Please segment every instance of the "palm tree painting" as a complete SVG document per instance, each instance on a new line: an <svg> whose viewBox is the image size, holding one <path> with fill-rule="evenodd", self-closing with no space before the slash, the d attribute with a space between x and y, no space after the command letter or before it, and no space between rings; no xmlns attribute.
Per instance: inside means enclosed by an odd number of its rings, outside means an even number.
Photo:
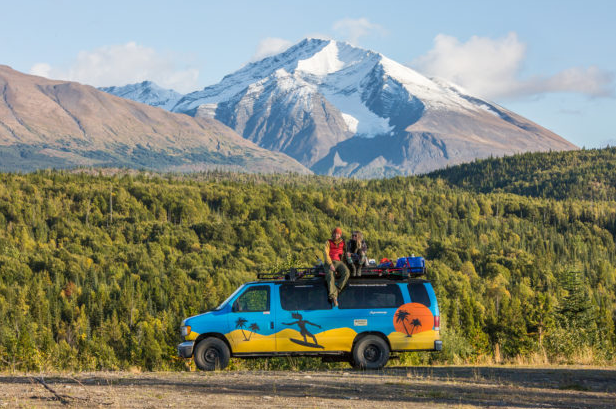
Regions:
<svg viewBox="0 0 616 409"><path fill-rule="evenodd" d="M400 306L396 311L392 319L395 331L400 334L406 334L406 338L410 338L413 336L432 329L433 329L431 322L434 320L434 316L430 309L423 304L411 302Z"/></svg>
<svg viewBox="0 0 616 409"><path fill-rule="evenodd" d="M253 333L257 332L260 328L258 324L257 323L253 323L247 328L251 331L249 336L248 339L249 341Z"/></svg>
<svg viewBox="0 0 616 409"><path fill-rule="evenodd" d="M395 316L397 324L398 323L402 323L403 326L406 333L408 337L411 337L405 324L405 323L408 319L410 314L409 312L403 309L401 309L396 312Z"/></svg>
<svg viewBox="0 0 616 409"><path fill-rule="evenodd" d="M422 326L421 321L417 318L413 318L411 322L412 329L411 330L411 335L409 335L409 337L413 335L412 334L418 326Z"/></svg>
<svg viewBox="0 0 616 409"><path fill-rule="evenodd" d="M246 336L243 328L244 328L247 321L246 319L240 317L240 318L237 319L235 323L236 327L237 328L241 329L245 341L248 341L248 339Z"/></svg>

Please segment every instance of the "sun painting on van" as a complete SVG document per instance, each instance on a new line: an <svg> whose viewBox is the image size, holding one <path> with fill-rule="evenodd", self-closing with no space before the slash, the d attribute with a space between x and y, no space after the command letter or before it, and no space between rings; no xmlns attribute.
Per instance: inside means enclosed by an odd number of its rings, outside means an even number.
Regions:
<svg viewBox="0 0 616 409"><path fill-rule="evenodd" d="M399 307L394 315L393 323L396 331L405 334L409 338L416 334L427 331L432 330L434 323L434 317L429 308L422 304L418 303L407 303Z"/></svg>

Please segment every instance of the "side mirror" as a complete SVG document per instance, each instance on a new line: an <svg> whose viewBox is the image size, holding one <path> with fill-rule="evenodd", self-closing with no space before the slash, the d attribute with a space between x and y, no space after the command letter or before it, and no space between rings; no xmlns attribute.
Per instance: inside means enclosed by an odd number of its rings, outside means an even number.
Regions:
<svg viewBox="0 0 616 409"><path fill-rule="evenodd" d="M237 300L233 303L232 308L232 312L237 312L241 311L241 309L238 300Z"/></svg>

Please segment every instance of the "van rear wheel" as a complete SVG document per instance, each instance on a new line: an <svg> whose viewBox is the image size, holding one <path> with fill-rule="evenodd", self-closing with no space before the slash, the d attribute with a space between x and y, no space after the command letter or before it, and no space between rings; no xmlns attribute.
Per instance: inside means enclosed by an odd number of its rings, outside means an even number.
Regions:
<svg viewBox="0 0 616 409"><path fill-rule="evenodd" d="M228 365L230 357L230 352L225 342L216 337L209 337L199 342L196 347L194 353L194 357L196 365L199 369L207 371L213 371L217 369L223 369Z"/></svg>
<svg viewBox="0 0 616 409"><path fill-rule="evenodd" d="M387 362L390 355L390 350L387 342L380 337L375 335L367 335L357 342L353 349L350 362L352 366L358 369L381 369Z"/></svg>

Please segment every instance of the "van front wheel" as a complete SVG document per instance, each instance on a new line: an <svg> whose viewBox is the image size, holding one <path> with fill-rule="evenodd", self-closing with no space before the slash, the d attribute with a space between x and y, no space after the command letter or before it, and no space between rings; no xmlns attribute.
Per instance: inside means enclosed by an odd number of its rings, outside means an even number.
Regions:
<svg viewBox="0 0 616 409"><path fill-rule="evenodd" d="M375 335L367 335L357 342L353 349L351 363L353 367L360 369L381 369L387 362L390 355L390 350L388 344L382 338Z"/></svg>
<svg viewBox="0 0 616 409"><path fill-rule="evenodd" d="M218 369L223 369L228 365L230 357L230 351L224 341L214 337L210 337L199 342L196 347L194 353L194 357L196 365L200 370L212 371Z"/></svg>

